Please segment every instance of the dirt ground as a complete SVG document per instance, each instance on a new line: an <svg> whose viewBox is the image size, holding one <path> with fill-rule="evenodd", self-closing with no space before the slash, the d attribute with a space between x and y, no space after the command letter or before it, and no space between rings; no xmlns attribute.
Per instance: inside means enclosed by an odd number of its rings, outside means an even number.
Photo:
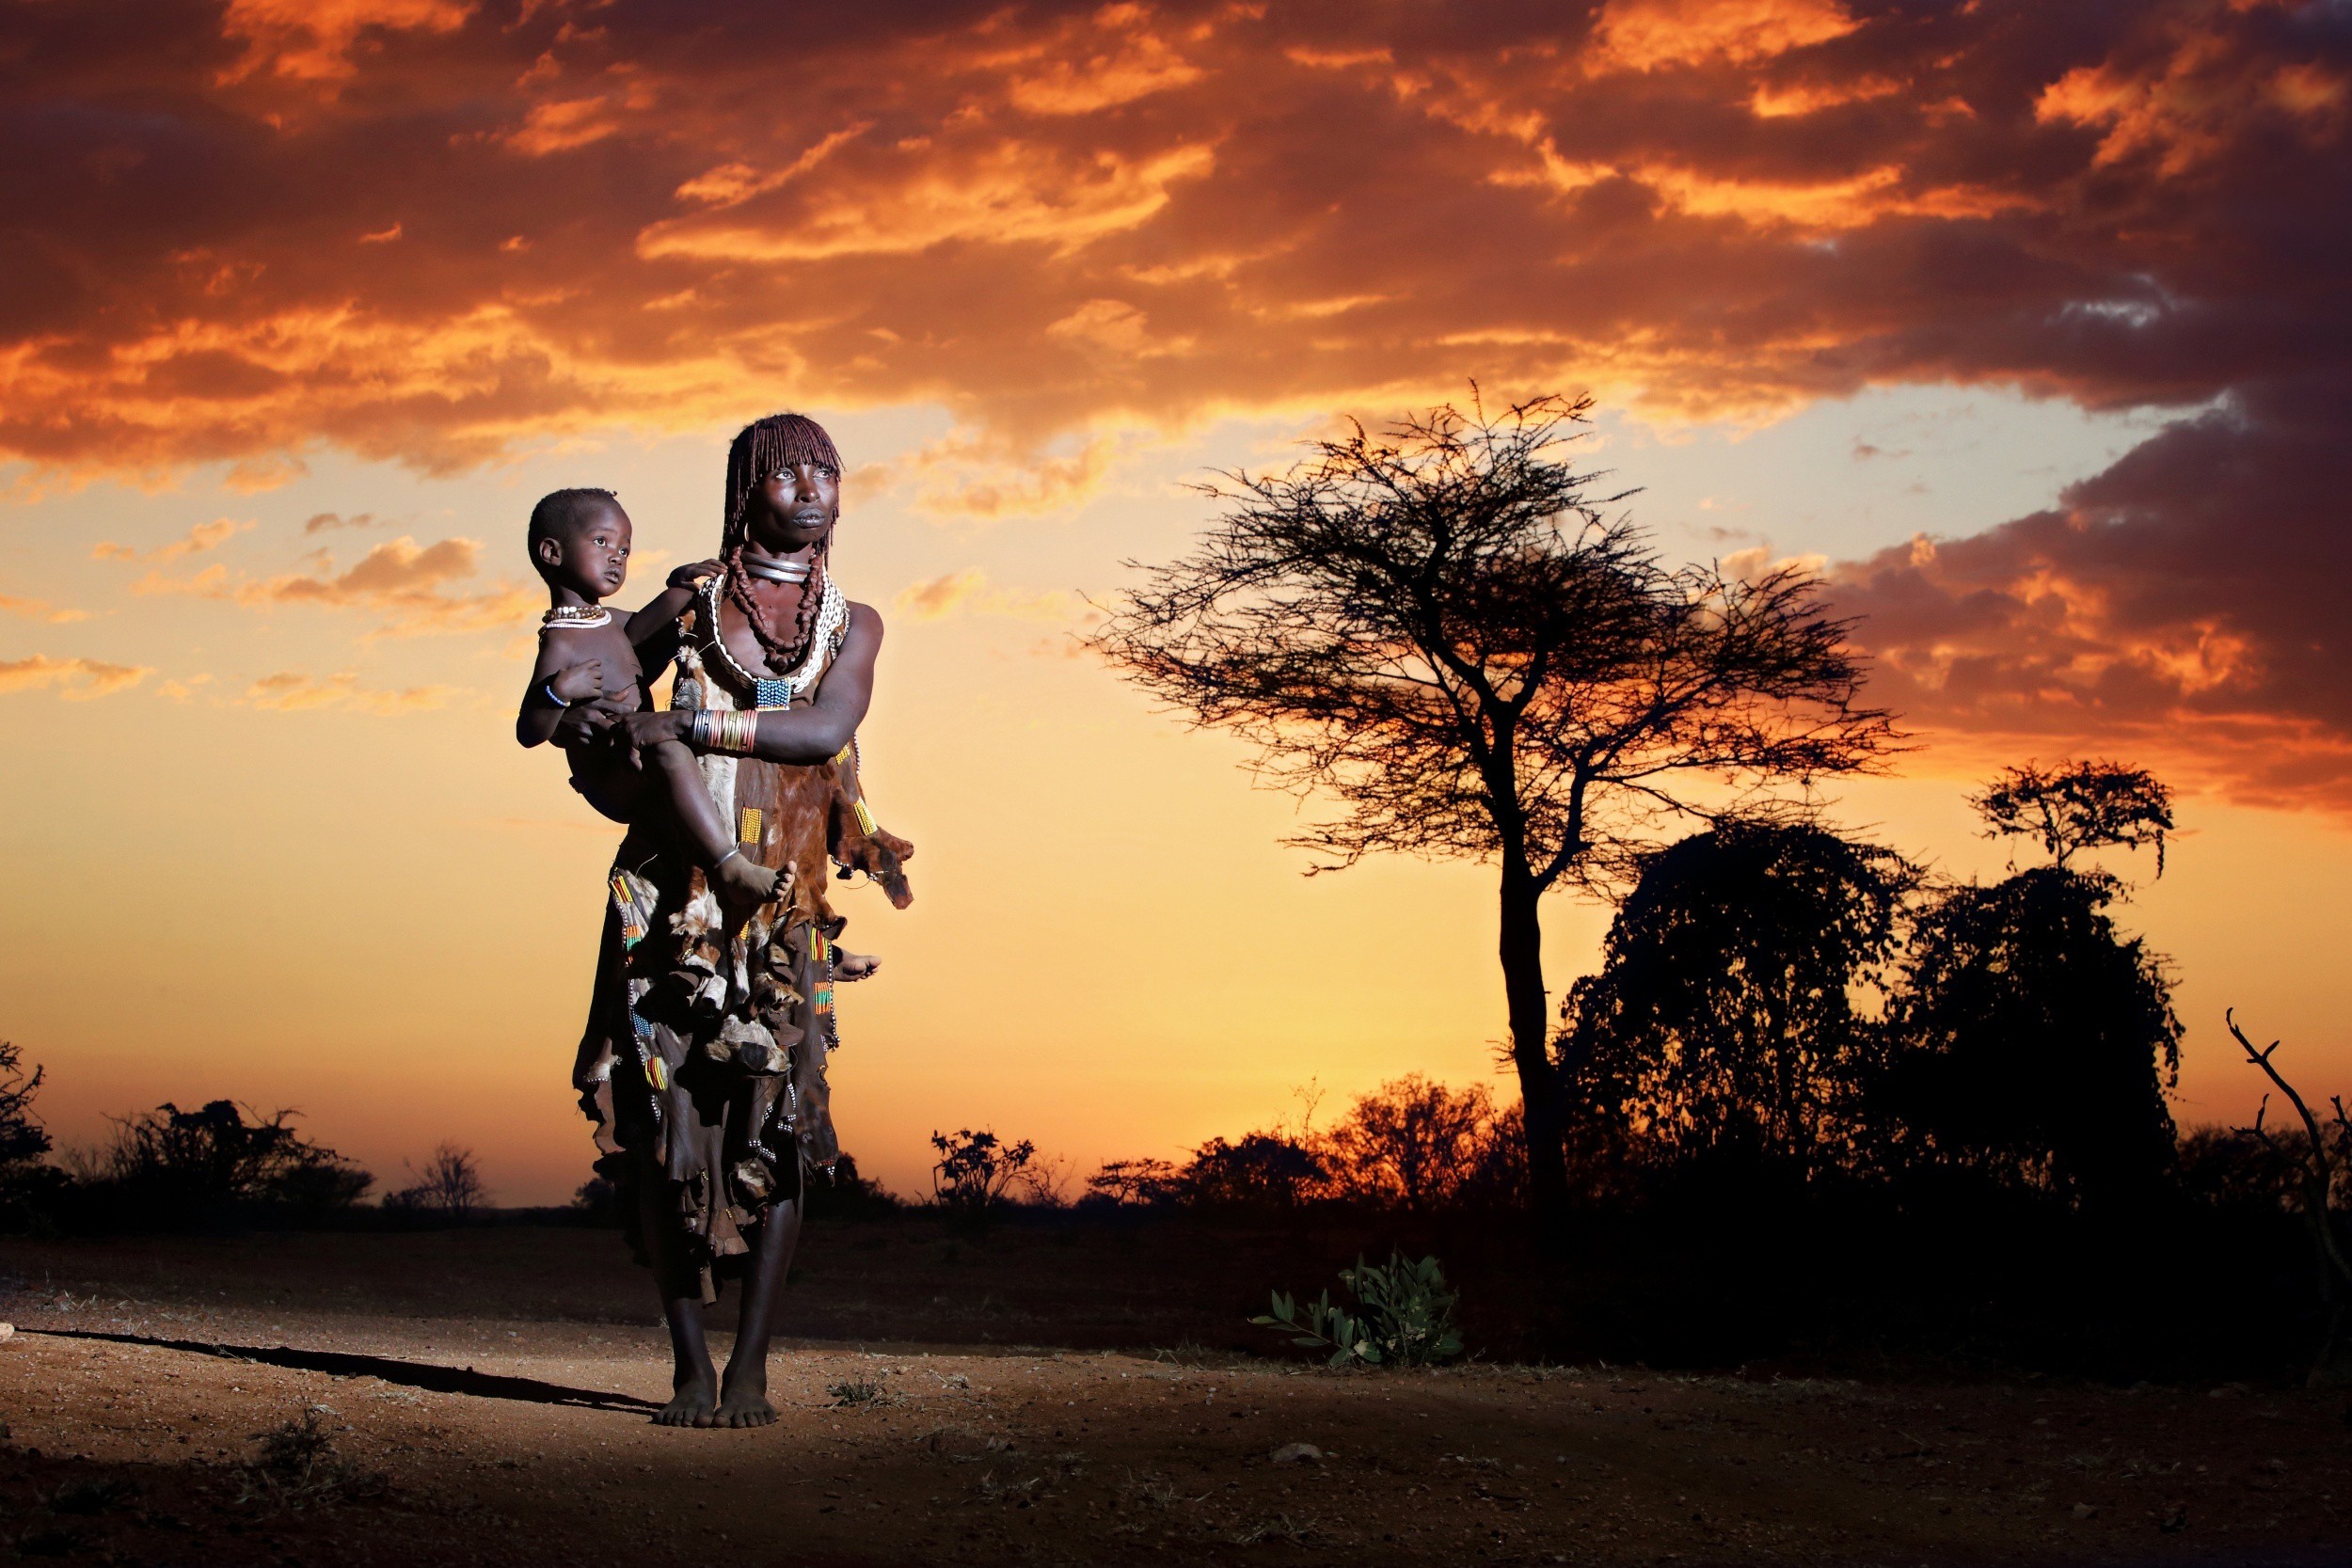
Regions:
<svg viewBox="0 0 2352 1568"><path fill-rule="evenodd" d="M667 1357L646 1286L611 1233L560 1227L0 1244L14 1336L0 1343L0 1550L69 1561L139 1563L2312 1563L2352 1561L2352 1436L2344 1396L2280 1386L2108 1388L2043 1379L1816 1378L1751 1366L1736 1375L1673 1375L1618 1367L1476 1364L1437 1372L1333 1374L1282 1354L1239 1355L1168 1280L1198 1261L1144 1235L1116 1270L1041 1236L952 1243L925 1224L817 1227L791 1291L772 1385L780 1424L746 1433L664 1430L646 1418L667 1392ZM261 1435L310 1418L332 1447L282 1443L273 1468Z"/></svg>

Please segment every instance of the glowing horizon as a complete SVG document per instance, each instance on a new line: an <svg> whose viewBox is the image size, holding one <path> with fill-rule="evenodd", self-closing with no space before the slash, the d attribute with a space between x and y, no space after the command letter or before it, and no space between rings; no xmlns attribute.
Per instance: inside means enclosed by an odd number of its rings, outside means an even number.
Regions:
<svg viewBox="0 0 2352 1568"><path fill-rule="evenodd" d="M1877 16L1833 0L1620 0L1549 18L1210 5L939 6L814 37L759 8L691 28L660 8L453 0L230 1L103 23L56 7L12 18L11 168L25 192L0 345L0 697L16 724L0 834L29 890L7 911L0 1033L51 1070L38 1108L67 1144L162 1100L284 1104L389 1184L444 1136L475 1148L501 1199L561 1200L588 1172L564 1077L584 1005L608 830L504 733L540 596L518 546L530 500L560 483L618 488L644 550L626 604L710 545L726 434L784 404L824 418L848 455L843 576L891 625L866 746L883 822L916 841L914 911L845 895L884 973L845 994L835 1098L847 1148L899 1191L921 1187L930 1129L989 1124L1087 1167L1269 1122L1311 1077L1332 1107L1398 1072L1482 1075L1502 1018L1486 871L1398 862L1307 881L1277 841L1293 803L1249 790L1232 743L1156 717L1072 641L1124 559L1167 560L1211 514L1184 485L1213 468L1285 464L1304 435L1442 399L1591 388L1601 399L1588 451L1670 557L1817 558L1921 746L1896 779L1845 789L1839 820L1963 875L2000 868L1959 798L2002 761L2113 753L2182 789L2183 841L2122 917L2181 963L2185 1122L2249 1117L2261 1088L2218 1025L2230 1003L2320 1092L2352 1069L2331 951L2352 863L2352 674L2340 626L2347 371L2332 323L2344 253L2347 45L2299 8L2256 1L2122 15L2062 6ZM1558 897L1546 911L1554 990L1587 966L1606 912Z"/></svg>

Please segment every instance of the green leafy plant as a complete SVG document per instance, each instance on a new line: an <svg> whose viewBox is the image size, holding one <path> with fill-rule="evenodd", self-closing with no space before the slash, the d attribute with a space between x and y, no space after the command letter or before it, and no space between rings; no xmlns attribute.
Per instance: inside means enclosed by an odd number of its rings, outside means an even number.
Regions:
<svg viewBox="0 0 2352 1568"><path fill-rule="evenodd" d="M1302 1310L1288 1292L1273 1291L1270 1314L1252 1317L1251 1323L1292 1333L1294 1345L1330 1350L1329 1366L1419 1366L1438 1364L1460 1355L1463 1345L1453 1320L1457 1295L1447 1289L1438 1260L1433 1256L1411 1261L1394 1250L1386 1265L1367 1264L1360 1256L1353 1268L1341 1270L1340 1282L1356 1298L1353 1307L1332 1305L1327 1290Z"/></svg>

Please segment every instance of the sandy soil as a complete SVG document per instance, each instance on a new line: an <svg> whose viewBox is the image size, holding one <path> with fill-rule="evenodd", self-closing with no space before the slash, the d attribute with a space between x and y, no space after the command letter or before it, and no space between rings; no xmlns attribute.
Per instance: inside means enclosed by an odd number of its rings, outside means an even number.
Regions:
<svg viewBox="0 0 2352 1568"><path fill-rule="evenodd" d="M653 1427L647 1414L667 1394L667 1356L644 1286L609 1233L555 1229L7 1245L14 1336L0 1344L0 1549L74 1561L207 1562L1301 1563L2291 1563L2352 1561L2352 1441L2343 1397L2279 1387L2107 1388L2057 1383L1665 1375L1622 1368L1479 1365L1438 1372L1349 1374L1179 1344L1184 1309L1155 1314L1149 1290L1105 1298L1058 1350L980 1341L1054 1337L1037 1303L1083 1268L1049 1244L948 1244L924 1227L845 1227L814 1238L771 1386L784 1419L770 1430L716 1433ZM257 1467L258 1435L311 1411L334 1448L306 1477ZM1326 1457L1277 1460L1301 1442Z"/></svg>

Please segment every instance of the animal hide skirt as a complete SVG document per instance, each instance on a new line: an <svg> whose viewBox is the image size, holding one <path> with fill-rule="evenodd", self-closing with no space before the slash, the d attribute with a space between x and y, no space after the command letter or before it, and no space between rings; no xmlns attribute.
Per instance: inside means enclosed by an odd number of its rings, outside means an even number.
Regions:
<svg viewBox="0 0 2352 1568"><path fill-rule="evenodd" d="M596 1171L615 1184L630 1244L639 1260L661 1272L664 1296L716 1300L719 1278L748 1255L771 1205L799 1197L808 1169L830 1169L838 1157L825 1077L826 1057L836 1042L833 1006L834 919L814 918L801 899L770 904L730 934L699 870L673 852L632 861L632 838L613 870L588 1031L576 1085L596 1125ZM648 1223L664 1227L661 1239L644 1234Z"/></svg>

